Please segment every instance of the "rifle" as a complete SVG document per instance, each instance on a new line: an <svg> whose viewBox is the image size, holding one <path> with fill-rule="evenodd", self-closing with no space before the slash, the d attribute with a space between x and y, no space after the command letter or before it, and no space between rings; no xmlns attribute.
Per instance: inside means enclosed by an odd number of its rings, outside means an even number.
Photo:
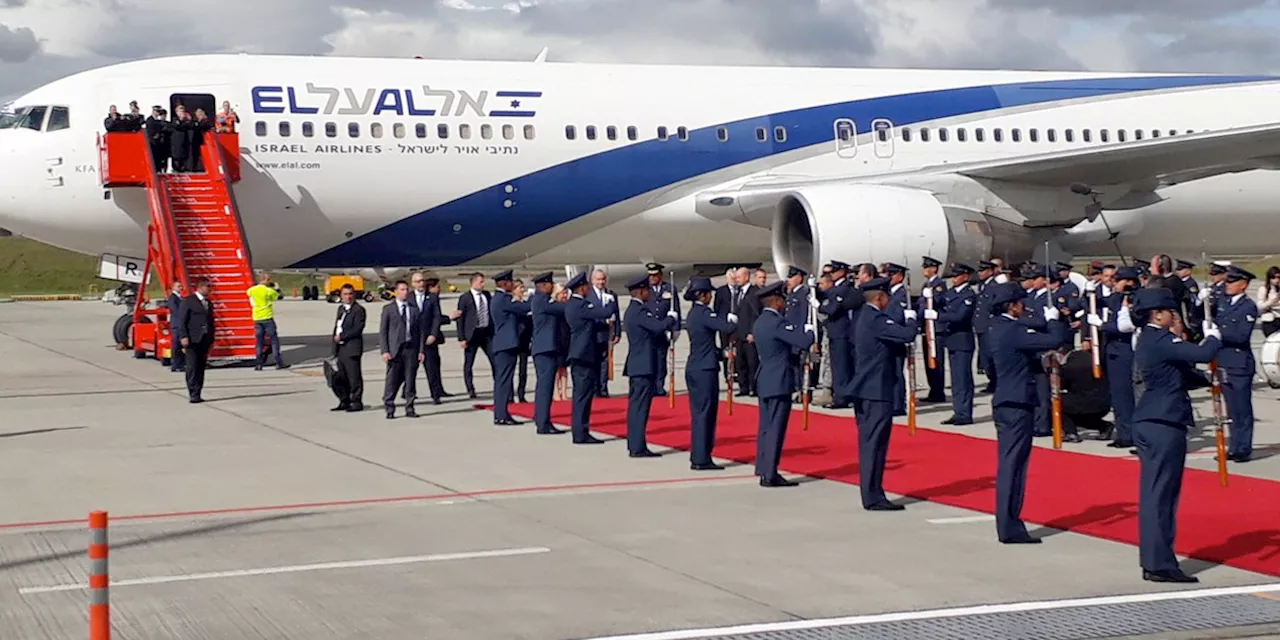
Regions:
<svg viewBox="0 0 1280 640"><path fill-rule="evenodd" d="M815 328L815 342L809 349L805 351L803 373L804 377L802 391L803 429L807 431L809 427L810 406L813 389L811 382L812 365L818 346L816 338L817 316L817 306L815 288L816 282L815 277L809 276L807 284L807 302L809 307L807 315L808 324Z"/></svg>
<svg viewBox="0 0 1280 640"><path fill-rule="evenodd" d="M1063 441L1063 420L1061 400L1061 383L1058 353L1055 349L1046 354L1049 364L1048 370L1051 388L1051 407L1053 447L1061 450ZM1049 242L1045 242L1045 255L1046 289L1053 278L1049 257ZM1050 306L1054 304L1053 296L1046 290L1046 297Z"/></svg>
<svg viewBox="0 0 1280 640"><path fill-rule="evenodd" d="M906 362L909 380L907 384L907 416L909 435L915 435L917 423L916 375L915 354L915 346L914 341L906 345L907 352L906 357ZM907 300L907 308L911 308L910 276L908 271L904 276L904 290Z"/></svg>
<svg viewBox="0 0 1280 640"><path fill-rule="evenodd" d="M1098 327L1089 324L1090 332L1092 369L1093 379L1102 379L1102 371L1099 338L1100 340L1100 333ZM1095 316L1098 314L1096 284L1095 282L1095 290L1088 292L1089 300L1089 314Z"/></svg>
<svg viewBox="0 0 1280 640"><path fill-rule="evenodd" d="M727 401L728 407L728 415L732 417L734 406L734 384L736 351L736 337L730 335L729 342L729 347L727 351L728 361Z"/></svg>
<svg viewBox="0 0 1280 640"><path fill-rule="evenodd" d="M925 319L925 340L927 351L927 367L932 370L937 368L936 331L936 324L934 320ZM932 295L925 297L926 309L930 310L934 310L934 303Z"/></svg>
<svg viewBox="0 0 1280 640"><path fill-rule="evenodd" d="M607 365L608 369L607 374L607 381L614 381L614 349L613 334L614 322L611 318L607 323L609 330L609 344L607 358Z"/></svg>
<svg viewBox="0 0 1280 640"><path fill-rule="evenodd" d="M1211 393L1215 424L1215 435L1217 454L1217 462L1220 485L1225 488L1229 483L1228 479L1224 411L1221 387L1221 379L1216 356L1208 365L1208 371L1211 383ZM1204 283L1210 295L1205 301L1205 315L1208 322L1212 323L1214 319L1212 303L1213 284L1211 278ZM1208 269L1207 255L1202 252L1202 260Z"/></svg>
<svg viewBox="0 0 1280 640"><path fill-rule="evenodd" d="M678 330L673 328L670 333L669 346L669 361L668 365L669 371L668 390L669 408L675 409L675 379L676 358L675 343ZM676 288L674 284L674 270L670 274L670 285L672 290L671 299L671 311L677 311L676 307L677 303Z"/></svg>

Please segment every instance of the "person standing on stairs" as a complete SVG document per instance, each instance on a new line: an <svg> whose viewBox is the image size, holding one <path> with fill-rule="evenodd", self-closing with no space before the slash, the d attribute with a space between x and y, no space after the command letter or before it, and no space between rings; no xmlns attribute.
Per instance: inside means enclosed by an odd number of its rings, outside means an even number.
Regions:
<svg viewBox="0 0 1280 640"><path fill-rule="evenodd" d="M166 130L170 142L169 155L172 161L172 172L188 172L188 162L191 150L190 139L190 133L194 124L184 106L180 104L175 107L173 119L169 121Z"/></svg>
<svg viewBox="0 0 1280 640"><path fill-rule="evenodd" d="M274 304L279 298L279 293L272 285L269 273L263 272L258 275L258 283L246 291L251 307L255 330L255 370L262 371L265 361L266 341L269 341L277 369L285 369L289 366L284 363L281 352L277 326L274 320Z"/></svg>
<svg viewBox="0 0 1280 640"><path fill-rule="evenodd" d="M207 138L208 132L213 129L213 122L203 108L197 108L192 123L189 133L190 143L190 151L187 164L188 172L201 173L205 171L202 154L202 150Z"/></svg>

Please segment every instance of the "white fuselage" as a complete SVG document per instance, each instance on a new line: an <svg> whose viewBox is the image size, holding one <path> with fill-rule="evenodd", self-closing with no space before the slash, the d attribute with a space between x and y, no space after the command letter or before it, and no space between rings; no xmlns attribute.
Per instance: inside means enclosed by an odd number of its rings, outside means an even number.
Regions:
<svg viewBox="0 0 1280 640"><path fill-rule="evenodd" d="M650 66L233 55L202 55L138 61L80 73L41 87L15 101L15 108L46 106L43 120L0 130L0 228L83 253L145 256L147 201L139 188L100 188L96 139L109 105L173 106L176 95L208 94L217 106L228 100L241 117L242 178L234 191L258 268L344 269L387 266L546 265L643 262L722 263L770 261L770 230L737 222L712 220L695 213L695 195L749 179L772 176L859 178L954 163L1268 123L1280 112L1280 79L1146 74ZM1269 171L1248 171L1161 188L1159 204L1105 214L1125 254L1267 254L1276 246L1268 231L1280 186ZM1067 252L1093 255L1115 252L1100 220L1065 231L1059 242ZM66 108L70 125L53 131L52 107Z"/></svg>

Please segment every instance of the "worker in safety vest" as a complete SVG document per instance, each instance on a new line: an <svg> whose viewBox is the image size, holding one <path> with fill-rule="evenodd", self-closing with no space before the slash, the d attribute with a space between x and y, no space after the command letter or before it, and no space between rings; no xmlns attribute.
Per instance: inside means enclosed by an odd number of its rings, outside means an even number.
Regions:
<svg viewBox="0 0 1280 640"><path fill-rule="evenodd" d="M255 370L262 370L265 360L264 338L270 341L277 370L289 367L283 362L274 315L273 305L280 297L278 290L272 286L269 274L259 273L259 283L246 291L250 302L255 328L255 351L256 357Z"/></svg>

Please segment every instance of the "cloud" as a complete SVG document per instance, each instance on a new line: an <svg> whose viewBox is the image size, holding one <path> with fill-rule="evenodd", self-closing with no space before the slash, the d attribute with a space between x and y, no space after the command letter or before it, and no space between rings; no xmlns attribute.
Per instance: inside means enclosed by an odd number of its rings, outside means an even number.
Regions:
<svg viewBox="0 0 1280 640"><path fill-rule="evenodd" d="M529 60L546 45L553 61L764 65L1133 70L1177 70L1250 73L1280 71L1280 8L1277 0L845 0L323 0L221 0L213 11L177 9L170 0L0 0L0 95L13 94L74 71L127 59L200 52L238 52Z"/></svg>

